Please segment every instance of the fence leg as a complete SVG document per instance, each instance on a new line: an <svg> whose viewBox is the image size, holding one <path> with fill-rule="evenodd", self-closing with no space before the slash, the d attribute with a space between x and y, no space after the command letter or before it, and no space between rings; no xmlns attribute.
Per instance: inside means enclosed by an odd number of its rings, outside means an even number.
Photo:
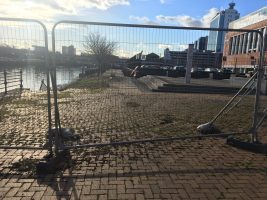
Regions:
<svg viewBox="0 0 267 200"><path fill-rule="evenodd" d="M263 78L264 72L263 64L264 60L265 38L266 37L262 34L258 35L261 37L260 50L260 55L258 71L257 82L255 99L254 110L253 122L251 134L251 141L252 143L256 143L260 142L258 140L257 130L258 128L257 126L258 122L258 118L259 112L258 113L259 108L261 91L261 83Z"/></svg>
<svg viewBox="0 0 267 200"><path fill-rule="evenodd" d="M4 80L5 90L5 94L7 94L7 73L5 69L4 72Z"/></svg>

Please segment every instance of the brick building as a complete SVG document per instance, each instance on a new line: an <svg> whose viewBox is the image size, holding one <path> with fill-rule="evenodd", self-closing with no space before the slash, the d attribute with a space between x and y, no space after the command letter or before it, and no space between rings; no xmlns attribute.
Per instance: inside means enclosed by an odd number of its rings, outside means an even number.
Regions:
<svg viewBox="0 0 267 200"><path fill-rule="evenodd" d="M223 68L229 68L233 69L236 73L246 73L254 69L259 64L260 50L260 43L261 41L259 35L260 34L252 33L228 32L225 38L224 50L223 55L224 55L223 64ZM267 33L267 7L264 7L259 10L237 20L230 23L229 28L238 29L245 29L258 30L264 33L265 37ZM267 66L267 36L264 40L265 44L265 58L264 65Z"/></svg>

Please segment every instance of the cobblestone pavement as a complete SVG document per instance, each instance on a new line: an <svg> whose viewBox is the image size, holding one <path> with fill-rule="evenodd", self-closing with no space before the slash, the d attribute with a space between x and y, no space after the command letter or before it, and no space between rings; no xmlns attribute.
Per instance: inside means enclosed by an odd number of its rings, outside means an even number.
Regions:
<svg viewBox="0 0 267 200"><path fill-rule="evenodd" d="M59 173L42 176L36 176L33 164L44 157L48 153L44 151L12 150L0 150L0 199L159 199L267 199L267 160L265 155L257 154L237 149L226 144L223 138L218 139L192 140L131 145L125 146L81 149L72 151L72 166ZM70 89L60 93L60 106L62 126L73 128L82 135L81 143L107 142L179 135L194 134L195 126L208 120L230 97L228 96L177 94L156 94L139 90L132 80L118 77L110 81L110 87L101 93L84 90L76 90ZM43 93L25 93L20 101L14 100L6 106L17 108L14 110L20 113L18 109L22 109L25 113L20 118L17 113L1 121L1 144L14 145L28 145L37 146L45 144L46 120L45 98ZM247 128L240 126L236 122L228 124L223 129L238 131ZM32 109L28 109L23 99L30 99ZM204 112L207 107L194 105L207 105L212 104L210 113ZM23 163L15 169L15 163ZM11 132L12 123L17 124ZM245 115L241 106L240 113ZM31 123L27 123L26 119L31 119ZM226 123L223 119L220 124ZM18 125L23 124L23 128Z"/></svg>

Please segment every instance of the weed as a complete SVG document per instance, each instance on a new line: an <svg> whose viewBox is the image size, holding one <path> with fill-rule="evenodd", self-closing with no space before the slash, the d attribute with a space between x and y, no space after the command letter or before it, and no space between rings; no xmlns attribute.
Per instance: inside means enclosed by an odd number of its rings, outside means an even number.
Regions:
<svg viewBox="0 0 267 200"><path fill-rule="evenodd" d="M2 122L6 115L10 115L8 114L10 113L6 107L2 107L0 110L0 122Z"/></svg>
<svg viewBox="0 0 267 200"><path fill-rule="evenodd" d="M130 101L131 102L126 102L126 106L129 107L135 108L141 106L140 104L136 102Z"/></svg>
<svg viewBox="0 0 267 200"><path fill-rule="evenodd" d="M164 115L162 116L160 124L169 124L174 122L175 121L175 117L168 114L166 115Z"/></svg>

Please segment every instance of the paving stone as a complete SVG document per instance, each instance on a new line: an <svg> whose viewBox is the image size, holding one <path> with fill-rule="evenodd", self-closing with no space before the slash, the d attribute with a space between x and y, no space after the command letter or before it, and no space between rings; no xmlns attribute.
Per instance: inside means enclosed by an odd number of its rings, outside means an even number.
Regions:
<svg viewBox="0 0 267 200"><path fill-rule="evenodd" d="M265 155L257 154L227 146L224 138L212 139L201 140L189 140L170 142L163 142L112 147L90 148L71 151L73 167L58 174L52 174L37 178L33 173L25 173L17 171L11 168L12 164L22 159L42 159L47 151L7 150L0 150L0 198L7 199L93 199L191 199L267 199L267 185L266 172L267 160ZM122 82L112 82L111 87L101 93L93 93L89 90L67 90L76 98L67 98L59 99L59 105L63 127L73 128L82 135L81 143L97 143L115 141L125 141L146 138L175 136L179 134L183 135L186 130L193 127L181 129L176 126L176 122L164 124L161 119L162 116L175 116L176 120L181 120L179 114L191 108L186 107L188 101L198 97L199 103L211 102L209 95L176 94L167 94L144 92L138 89L133 80L123 78L118 74ZM4 124L0 122L0 134L5 133L3 141L14 145L41 145L45 143L45 136L47 129L47 116L45 107L37 108L17 108L16 112L22 112L26 114L15 118L10 116ZM199 121L199 116L184 116L189 121L197 126ZM224 103L229 97L213 95L214 99L219 99ZM26 94L38 100L38 94ZM123 82L125 89L119 88ZM10 132L12 125L14 133ZM26 122L30 117L31 123ZM25 95L21 98L29 98Z"/></svg>

